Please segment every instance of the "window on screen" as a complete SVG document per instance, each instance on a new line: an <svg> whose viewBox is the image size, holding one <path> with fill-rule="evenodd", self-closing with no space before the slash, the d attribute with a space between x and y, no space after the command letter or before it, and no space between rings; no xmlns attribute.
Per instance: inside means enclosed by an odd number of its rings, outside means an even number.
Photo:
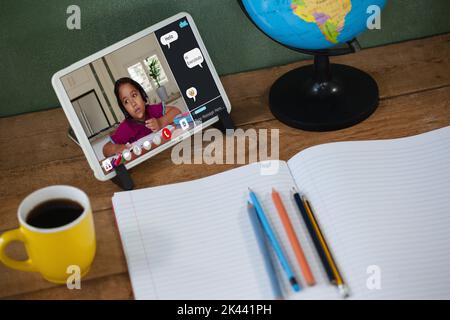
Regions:
<svg viewBox="0 0 450 320"><path fill-rule="evenodd" d="M149 64L155 59L160 70L159 82L161 86L162 85L168 82L168 78L156 54L154 54L128 67L127 70L131 78L139 83L144 89L148 93L157 88L158 86L155 80L149 75L150 71L149 68Z"/></svg>

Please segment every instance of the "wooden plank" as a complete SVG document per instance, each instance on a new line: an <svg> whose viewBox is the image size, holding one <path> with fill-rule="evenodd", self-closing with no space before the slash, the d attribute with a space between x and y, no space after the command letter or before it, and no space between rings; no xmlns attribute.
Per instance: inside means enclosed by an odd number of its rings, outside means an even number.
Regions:
<svg viewBox="0 0 450 320"><path fill-rule="evenodd" d="M77 147L66 135L59 131L55 132L50 132L33 136L19 137L12 139L10 139L8 143L0 142L0 146L3 154L6 155L0 163L0 172L4 170L6 171L12 168L23 167L31 165L31 164L46 163L59 159L69 159L77 157L84 157L81 148ZM68 122L65 118L64 122ZM14 144L10 142L14 140Z"/></svg>
<svg viewBox="0 0 450 320"><path fill-rule="evenodd" d="M416 40L363 50L358 53L331 58L331 62L345 64L358 68L372 75L379 85L381 98L385 98L448 85L450 80L450 34L446 34L428 38ZM221 78L228 95L231 100L253 97L258 97L268 92L269 88L276 79L292 69L313 63L311 61L302 61L277 67L225 76Z"/></svg>
<svg viewBox="0 0 450 320"><path fill-rule="evenodd" d="M359 68L371 74L377 81L380 87L380 94L382 99L424 90L428 90L450 85L450 34L365 50L355 54L332 58L333 62L351 65ZM61 109L57 109L13 117L5 118L0 118L0 149L8 155L0 163L0 173L4 170L61 160L65 160L82 155L81 150L74 145L67 137L68 122ZM299 66L310 64L312 61L302 61L288 65L225 76L221 78L232 104L232 117L237 126L273 119L268 107L268 92L271 85L282 74ZM14 137L13 144L10 137Z"/></svg>
<svg viewBox="0 0 450 320"><path fill-rule="evenodd" d="M6 142L10 142L12 137L16 138L19 137L32 137L38 135L43 135L52 132L66 132L68 123L64 113L61 108L49 110L2 118L0 118L0 145Z"/></svg>
<svg viewBox="0 0 450 320"><path fill-rule="evenodd" d="M386 99L415 92L439 88L450 84L450 34L363 50L355 54L336 57L331 58L331 62L349 65L360 69L370 74L377 81L380 92L380 99ZM291 70L312 63L311 59L273 68L225 76L221 78L223 84L235 110L242 114L241 120L243 124L269 120L274 118L268 107L268 96L271 85L282 75Z"/></svg>
<svg viewBox="0 0 450 320"><path fill-rule="evenodd" d="M53 162L49 165L32 165L25 168L16 168L3 173L0 177L0 195L5 205L0 208L0 219L11 220L2 217L19 204L19 199L33 190L48 185L62 183L72 184L85 190L93 197L97 199L98 195L107 195L119 190L116 186L109 182L103 183L98 181L90 174L83 175L79 172L90 173L84 157L69 160ZM371 124L378 121L388 106L395 106L404 105L403 114L392 111L390 122L398 119L398 125L413 123L409 119L415 115L426 119L432 117L434 112L439 112L437 118L448 119L449 115L445 113L448 102L448 87L437 90L405 97L406 98L383 101L380 107L373 116L364 122L354 127L339 131L337 136L335 132L323 133L316 133L293 130L296 134L300 134L307 142L311 138L324 136L328 138L335 136L341 137L347 132L358 133L359 128L365 128L366 132L378 132L379 128L371 128ZM138 187L151 186L179 181L186 181L196 177L208 175L231 167L229 166L208 166L201 170L192 170L189 165L173 166L170 157L170 151L168 150L135 168L132 173ZM93 203L94 210L104 209L110 207L109 200L105 197ZM326 142L326 139L313 140L313 144ZM385 124L377 124L383 128L389 124L387 120ZM415 125L419 128L424 124L420 123ZM284 126L280 123L276 122L280 126ZM370 134L364 137L370 138ZM408 100L408 104L403 103Z"/></svg>
<svg viewBox="0 0 450 320"><path fill-rule="evenodd" d="M420 133L450 125L450 87L438 89L399 97L383 101L373 117L353 127L335 132L315 133L292 129L275 120L244 126L244 128L267 129L280 129L280 158L286 160L305 148L322 143L337 141L396 138ZM84 159L79 158L66 161L55 162L50 165L15 169L0 178L0 184L3 196L2 201L10 210L0 209L0 226L4 230L18 226L11 203L18 203L21 197L16 194L30 191L49 184L68 183L82 188L89 194L96 209L94 214L98 239L98 251L94 265L86 280L102 283L109 283L107 277L127 272L121 245L111 209L111 195L117 188L110 183L101 183L92 178L80 175L79 170L83 167ZM229 169L238 165L187 165L175 166L171 164L169 155L159 155L160 160L138 166L133 173L139 187L144 187L189 180L206 176ZM71 298L71 293L41 279L39 275L10 270L0 264L0 297L29 293L34 297L51 295L54 290L60 293L62 298ZM101 296L102 287L92 284L92 297ZM25 183L19 178L34 177ZM125 288L122 296L129 296L129 290ZM20 248L12 249L14 255L18 254Z"/></svg>
<svg viewBox="0 0 450 320"><path fill-rule="evenodd" d="M78 290L75 289L71 290L64 286L53 287L46 290L40 290L14 296L6 297L6 300L77 300L118 300L133 299L133 294L128 273L122 273L120 274L104 277L81 282L81 288Z"/></svg>

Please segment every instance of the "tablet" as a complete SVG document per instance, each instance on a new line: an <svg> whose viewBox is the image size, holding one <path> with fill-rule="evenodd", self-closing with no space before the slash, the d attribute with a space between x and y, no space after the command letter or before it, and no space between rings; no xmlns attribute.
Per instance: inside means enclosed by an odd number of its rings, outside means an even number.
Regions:
<svg viewBox="0 0 450 320"><path fill-rule="evenodd" d="M225 110L229 113L231 109L230 103L193 20L189 14L183 12L171 17L98 52L54 74L52 78L52 84L75 135L97 179L104 181L116 176L114 168L123 163L127 169L131 168L219 120L217 115Z"/></svg>

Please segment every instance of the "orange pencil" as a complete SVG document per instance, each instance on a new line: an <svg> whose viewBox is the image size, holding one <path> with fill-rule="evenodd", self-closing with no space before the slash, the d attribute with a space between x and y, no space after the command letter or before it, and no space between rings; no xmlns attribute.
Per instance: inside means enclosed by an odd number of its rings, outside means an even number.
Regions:
<svg viewBox="0 0 450 320"><path fill-rule="evenodd" d="M282 222L298 262L307 284L311 286L315 284L315 280L305 256L301 246L296 236L295 232L279 194L275 189L272 189L272 198L274 203Z"/></svg>

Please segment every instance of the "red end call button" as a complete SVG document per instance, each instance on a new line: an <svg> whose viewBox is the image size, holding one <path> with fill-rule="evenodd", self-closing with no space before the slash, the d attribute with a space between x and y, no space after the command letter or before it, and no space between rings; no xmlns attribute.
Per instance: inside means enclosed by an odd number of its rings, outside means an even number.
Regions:
<svg viewBox="0 0 450 320"><path fill-rule="evenodd" d="M165 140L169 140L171 138L171 134L172 134L170 130L171 129L165 128L162 131L162 136L163 136Z"/></svg>

